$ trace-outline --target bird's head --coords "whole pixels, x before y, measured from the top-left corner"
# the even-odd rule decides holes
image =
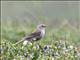
[[[37,26],[37,29],[45,29],[46,25],[45,24],[41,24]]]

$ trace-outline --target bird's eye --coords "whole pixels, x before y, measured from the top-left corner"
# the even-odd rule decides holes
[[[44,25],[42,25],[42,27],[47,27]]]

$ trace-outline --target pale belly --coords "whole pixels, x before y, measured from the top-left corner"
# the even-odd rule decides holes
[[[45,30],[42,30],[41,33],[41,37],[44,37],[45,34]]]

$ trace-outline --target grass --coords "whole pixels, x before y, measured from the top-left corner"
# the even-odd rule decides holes
[[[46,34],[44,38],[39,41],[33,43],[29,43],[29,44],[24,46],[22,43],[21,43],[17,45],[12,45],[14,44],[18,41],[22,39],[21,38],[30,32],[31,32],[35,29],[34,25],[28,25],[30,26],[24,25],[20,25],[14,24],[16,25],[12,24],[14,25],[8,23],[8,25],[4,25],[3,23],[2,27],[2,31],[1,35],[2,37],[1,42],[0,46],[1,44],[1,50],[0,48],[1,53],[0,56],[1,60],[80,60],[80,33],[72,30],[67,27],[63,27],[59,29],[53,29],[47,28],[46,30]]]

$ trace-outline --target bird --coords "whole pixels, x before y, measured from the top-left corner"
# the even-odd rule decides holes
[[[44,37],[45,35],[45,29],[46,25],[45,24],[41,24],[37,26],[34,32],[31,33],[23,38],[21,38],[23,39],[16,43],[17,44],[18,44],[22,42],[23,42],[24,46],[25,45],[29,42],[34,41],[38,41]]]

